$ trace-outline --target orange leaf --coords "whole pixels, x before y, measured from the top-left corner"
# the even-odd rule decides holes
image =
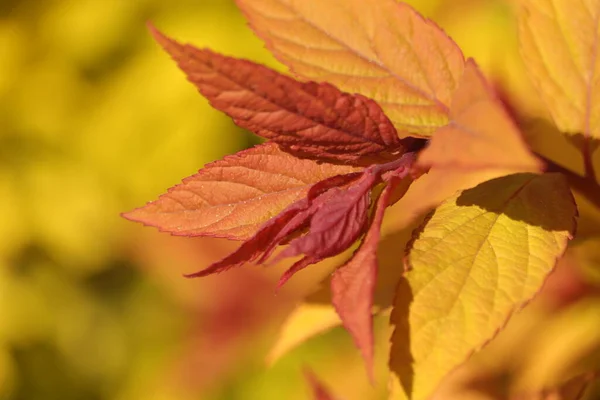
[[[235,251],[221,260],[198,272],[186,275],[188,277],[201,277],[222,272],[234,267],[240,266],[248,262],[255,261],[260,257],[259,263],[264,263],[270,256],[278,245],[288,240],[290,236],[297,234],[306,228],[322,209],[326,207],[331,198],[333,193],[340,194],[335,189],[359,177],[360,173],[343,174],[319,182],[313,185],[308,192],[306,197],[296,201],[276,216],[272,218],[259,228],[255,235],[246,241]],[[284,275],[285,279],[280,280],[280,286],[295,273],[300,263],[295,263]],[[307,251],[305,259],[309,259],[314,263],[322,260],[325,256],[319,257]],[[329,247],[337,246],[334,242]],[[338,251],[342,251],[346,248],[342,247]],[[302,268],[309,265],[305,264]]]
[[[450,111],[450,123],[437,131],[430,141],[428,147],[422,151],[419,157],[419,164],[428,167],[435,166],[439,167],[478,168],[500,168],[518,171],[539,172],[542,168],[542,164],[529,150],[518,128],[489,87],[474,61],[470,59],[466,64],[465,71],[458,88],[453,96]]]
[[[312,82],[302,83],[256,63],[220,55],[206,49],[198,49],[189,45],[182,45],[151,28],[156,39],[177,62],[188,78],[210,102],[212,106],[228,114],[237,124],[279,144],[290,150],[323,158],[346,161],[356,160],[363,156],[403,151],[402,144],[393,125],[374,101],[363,96],[344,93],[327,83],[319,84]]]
[[[559,0],[523,0],[518,21],[521,53],[531,80],[541,96],[559,129],[570,134],[582,134],[584,138],[584,158],[588,174],[592,174],[591,157],[592,147],[590,142],[592,138],[600,139],[600,58],[597,54],[600,50],[600,1],[596,0],[581,1]]]
[[[397,128],[404,136],[408,133],[427,136],[446,123],[451,96],[462,74],[464,63],[463,55],[454,42],[435,24],[421,16],[409,6],[392,0],[382,0],[375,2],[360,0],[331,0],[327,1],[287,0],[236,0],[239,6],[245,14],[254,30],[266,43],[275,56],[295,73],[304,78],[332,83],[344,91],[360,93],[378,102]]]
[[[315,183],[336,175],[354,172],[357,168],[296,158],[280,150],[276,144],[268,143],[238,153],[207,165],[197,173],[171,189],[157,200],[123,215],[128,219],[150,225],[175,235],[224,237],[235,240],[243,240],[252,236],[262,224],[280,212],[295,201],[304,197],[311,186]]]

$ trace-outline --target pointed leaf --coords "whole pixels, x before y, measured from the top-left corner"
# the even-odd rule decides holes
[[[363,156],[402,150],[402,145],[394,127],[378,105],[374,101],[363,96],[344,93],[327,83],[319,84],[312,82],[302,83],[256,63],[220,55],[206,49],[198,49],[189,45],[182,45],[152,29],[157,40],[176,61],[188,78],[210,102],[212,106],[228,114],[239,125],[294,151],[319,157],[347,161],[356,160]]]
[[[349,188],[345,189],[332,189],[329,194],[329,198],[319,208],[311,219],[309,232],[304,236],[294,239],[286,249],[278,255],[278,259],[304,254],[305,257],[292,266],[280,279],[279,286],[283,285],[293,274],[311,264],[340,253],[345,250],[355,242],[363,232],[367,222],[371,188],[376,182],[377,177],[370,173],[366,172],[359,181]]]
[[[268,143],[246,150],[207,165],[197,173],[171,189],[157,200],[123,215],[128,219],[150,225],[175,235],[223,237],[238,240],[243,240],[253,236],[261,225],[295,201],[304,197],[311,186],[315,183],[336,175],[350,173],[358,169],[349,166],[320,163],[306,159],[299,159],[280,150],[276,144]]]
[[[459,48],[440,28],[430,21],[422,17],[408,5],[391,0],[372,2],[360,0],[332,0],[325,2],[313,0],[236,0],[250,22],[253,29],[266,43],[279,60],[291,68],[293,72],[307,79],[330,82],[345,91],[360,93],[378,102],[399,131],[428,136],[437,128],[446,124],[450,99],[463,70],[464,58]]]
[[[336,270],[332,276],[331,282],[332,302],[345,327],[352,335],[357,346],[361,350],[369,374],[373,379],[373,326],[372,321],[373,301],[377,272],[377,250],[380,238],[380,232],[385,210],[389,204],[391,194],[401,179],[394,179],[385,187],[378,200],[373,220],[365,237],[359,248],[348,262]]]
[[[600,1],[596,0],[523,0],[521,4],[519,19],[519,30],[521,53],[533,84],[541,95],[559,129],[572,134],[581,133],[588,139],[600,137],[600,59],[598,55],[600,43]]]
[[[423,399],[430,395],[443,376],[466,359],[469,354],[477,350],[501,328],[512,311],[524,305],[538,290],[562,253],[575,228],[576,208],[567,183],[563,176],[558,174],[516,174],[492,180],[460,193],[444,202],[426,221],[412,244],[406,260],[410,269],[405,280],[399,286],[391,320],[396,327],[392,340],[390,367],[398,377],[405,392],[413,399]]]
[[[529,150],[516,125],[488,86],[477,65],[471,59],[466,62],[465,71],[458,88],[453,96],[450,111],[450,123],[437,131],[430,141],[429,146],[421,152],[419,159],[421,165],[427,166],[468,168],[504,168],[530,172],[541,171],[543,165]]]

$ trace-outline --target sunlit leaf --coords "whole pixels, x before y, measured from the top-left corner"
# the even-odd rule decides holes
[[[600,43],[600,2],[596,0],[573,1],[565,0],[522,0],[519,18],[519,32],[522,57],[528,70],[530,78],[540,94],[559,129],[570,134],[583,136],[583,145],[584,161],[589,172],[591,167],[592,139],[600,139],[600,57],[597,57]]]
[[[518,171],[541,171],[542,164],[528,149],[519,130],[501,103],[494,95],[474,61],[471,59],[467,61],[464,74],[452,98],[450,109],[450,123],[436,132],[428,146],[419,156],[419,163],[426,166],[469,168],[508,168]]]
[[[412,399],[423,399],[430,395],[443,376],[477,350],[501,328],[512,312],[520,307],[536,293],[556,264],[575,228],[576,208],[565,179],[560,174],[516,174],[486,182],[472,189],[466,190],[447,200],[432,213],[417,233],[408,254],[407,263],[410,270],[399,286],[391,322],[397,327],[393,335],[390,366],[397,376],[405,393]]]
[[[157,200],[124,215],[126,218],[153,226],[176,235],[225,237],[232,239],[242,240],[251,237],[261,225],[293,202],[305,196],[309,188],[315,183],[336,175],[357,171],[351,166],[337,165],[296,158],[282,151],[274,144],[264,144],[225,158],[207,165],[197,173],[171,189]]]
[[[264,223],[253,236],[245,241],[237,250],[206,268],[185,276],[196,278],[222,272],[249,262],[264,263],[270,257],[277,246],[289,240],[290,237],[301,232],[318,217],[322,209],[326,209],[328,205],[335,204],[335,198],[344,195],[337,186],[351,181],[361,174],[347,174],[320,181],[312,186],[305,197],[293,203],[278,214]],[[279,282],[279,286],[286,282],[294,273],[310,264],[318,262],[327,257],[333,256],[344,251],[345,247],[331,241],[328,247],[304,248],[305,257],[290,267],[283,275]],[[360,234],[361,224],[356,224],[353,231],[346,235],[350,243],[355,241],[351,238]],[[335,230],[338,234],[342,234],[340,227],[334,223],[330,228]],[[286,256],[285,251],[295,248],[289,247],[278,257],[282,258]],[[343,221],[337,223],[343,225]],[[325,246],[329,243],[321,243]]]
[[[265,0],[261,1],[237,0],[238,4],[250,22],[251,26],[277,58],[292,69],[299,76],[313,80],[330,82],[345,91],[360,93],[377,101],[402,135],[409,133],[428,136],[437,128],[447,123],[450,100],[462,74],[464,59],[460,50],[450,38],[435,24],[419,15],[408,5],[392,0],[369,2],[354,0],[332,0],[324,2],[317,2],[298,0]]]

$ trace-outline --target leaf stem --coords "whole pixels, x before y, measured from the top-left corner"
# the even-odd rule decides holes
[[[585,198],[592,203],[595,207],[600,208],[600,186],[596,181],[590,157],[584,157],[585,161],[585,176],[582,176],[560,165],[538,153],[535,154],[547,164],[546,172],[558,172],[563,174],[567,177],[571,187],[576,190]],[[588,152],[584,152],[585,155],[591,154]]]
[[[584,162],[585,176],[588,179],[592,180],[592,181],[597,183],[594,168],[592,158],[592,154],[590,142],[590,138],[586,137],[583,142],[582,149]]]
[[[403,168],[407,171],[409,171],[416,160],[417,151],[404,153],[401,157],[392,161],[386,163],[373,165],[370,169],[373,174],[378,175],[388,172],[397,170]]]

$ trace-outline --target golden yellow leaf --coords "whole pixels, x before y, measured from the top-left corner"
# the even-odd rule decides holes
[[[600,57],[597,57],[600,38],[600,0],[524,0],[522,4],[519,17],[519,30],[521,53],[529,73],[530,78],[540,94],[559,129],[573,135],[583,135],[583,150],[586,169],[591,172],[591,138],[600,139]]]
[[[518,309],[536,293],[562,253],[575,227],[576,207],[565,178],[558,174],[515,174],[489,181],[449,198],[429,216],[412,244],[407,259],[410,270],[399,286],[391,321],[396,327],[392,340],[390,367],[397,376],[404,392],[413,400],[426,399],[445,375],[476,351],[500,329],[513,310]]]

